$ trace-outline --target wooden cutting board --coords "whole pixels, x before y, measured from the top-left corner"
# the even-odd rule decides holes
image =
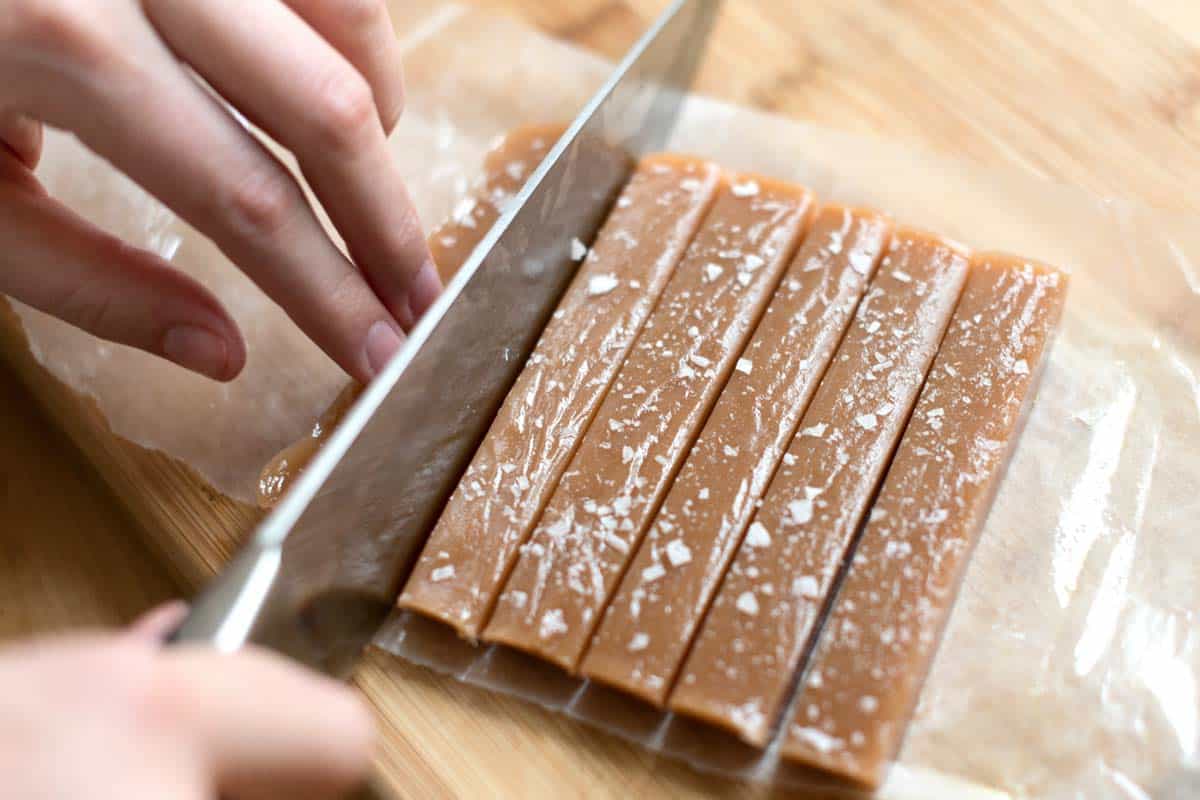
[[[1164,0],[1151,4],[1106,0],[1070,5],[1043,0],[985,0],[957,5],[916,0],[812,0],[802,3],[743,0],[727,4],[698,88],[717,97],[847,130],[874,134],[993,166],[1022,169],[1089,188],[1180,209],[1200,211],[1200,9],[1192,0]],[[609,797],[639,794],[746,796],[746,787],[713,780],[524,703],[473,689],[380,654],[370,654],[355,679],[381,713],[380,769],[400,797],[546,796]],[[58,565],[58,581],[0,580],[3,619],[21,621],[0,627],[0,634],[11,635],[77,623],[120,620],[170,590],[163,576],[127,538],[130,525],[105,492],[81,481],[71,448],[31,445],[31,423],[0,429],[0,445],[10,457],[0,463],[0,478],[18,473],[17,451],[48,465],[1,484],[0,524],[12,563]],[[9,320],[0,319],[0,347],[48,414],[93,465],[138,525],[160,533],[153,541],[164,566],[186,592],[213,573],[257,519],[257,511],[215,495],[185,467],[114,437],[96,410],[66,392],[25,354]],[[479,4],[515,13],[545,31],[611,58],[619,56],[665,3],[660,0],[479,0]],[[70,569],[71,553],[96,551],[98,535],[110,562],[102,576]],[[18,396],[10,382],[0,381],[5,401]],[[39,499],[77,496],[85,499],[56,505]],[[9,531],[23,531],[16,546]]]

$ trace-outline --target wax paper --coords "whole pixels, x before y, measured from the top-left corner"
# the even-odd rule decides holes
[[[1184,798],[1200,795],[1200,228],[1193,220],[1021,175],[987,171],[952,160],[691,95],[669,148],[713,158],[726,166],[805,183],[825,198],[880,207],[906,223],[934,229],[974,247],[1013,251],[1071,271],[1071,293],[1060,333],[1023,435],[974,556],[897,764],[879,795],[886,797]],[[217,385],[134,351],[95,340],[27,308],[18,308],[34,354],[55,376],[96,401],[116,434],[183,460],[231,498],[250,499],[260,466],[278,449],[303,434],[347,379],[290,325],[285,316],[200,237],[65,136],[50,136],[41,176],[55,194],[135,243],[154,249],[208,283],[228,305],[247,334],[250,356],[245,373],[230,385]],[[405,3],[394,12],[407,52],[408,107],[392,143],[427,224],[445,216],[464,192],[490,142],[518,124],[570,119],[611,65],[510,21],[458,7]],[[645,708],[624,705],[599,690],[495,648],[472,648],[399,614],[376,644],[484,686],[520,694],[712,771],[765,781],[804,782],[776,768],[771,749],[762,758]]]

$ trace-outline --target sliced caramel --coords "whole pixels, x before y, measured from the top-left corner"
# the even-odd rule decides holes
[[[793,434],[852,317],[888,241],[891,224],[878,213],[832,206],[821,209],[745,350],[604,615],[580,668],[584,675],[632,693],[656,705],[662,705],[694,633]],[[671,561],[669,547],[678,547],[681,542],[692,558],[679,565]]]
[[[582,264],[432,532],[400,598],[399,604],[450,625],[468,639],[478,637],[518,553],[554,490],[634,340],[653,308],[717,192],[719,169],[704,161],[672,156],[652,156],[639,164],[589,251],[579,242],[572,244]]]
[[[801,187],[740,175],[721,192],[623,366],[508,580],[483,638],[540,655],[570,671],[574,670],[606,603],[773,292],[803,230],[811,205],[811,194]],[[677,565],[693,557],[681,542],[667,545],[665,557]]]
[[[876,787],[897,750],[957,592],[957,588],[997,488],[1064,305],[1068,280],[1059,272],[1008,256],[982,255],[973,259],[970,277],[818,641],[786,735],[783,752],[791,760],[815,766],[867,787]]]
[[[935,236],[901,228],[896,234],[771,483],[706,616],[668,703],[670,708],[726,728],[753,745],[765,744],[844,554],[885,471],[961,291],[967,270],[967,257],[960,249]]]

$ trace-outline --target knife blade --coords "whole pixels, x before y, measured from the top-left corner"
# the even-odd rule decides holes
[[[299,478],[223,572],[202,592],[171,642],[203,642],[229,652],[249,642],[265,645],[332,675],[349,671],[392,607],[402,580],[578,265],[569,257],[572,239],[590,241],[631,169],[633,157],[665,145],[694,74],[721,0],[675,0],[643,35],[574,120],[387,365],[361,395]]]

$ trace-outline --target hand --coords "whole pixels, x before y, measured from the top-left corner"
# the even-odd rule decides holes
[[[191,800],[336,797],[356,786],[368,769],[372,734],[370,715],[348,687],[302,670],[264,652],[248,650],[231,656],[192,646],[165,649],[156,641],[171,626],[159,618],[123,634],[49,638],[0,648],[0,765],[5,797],[146,800]]]
[[[109,237],[45,195],[32,174],[41,150],[41,122],[69,131],[214,241],[322,348],[352,376],[365,382],[381,367],[441,289],[420,225],[385,140],[403,109],[403,92],[398,47],[383,0],[0,0],[0,291],[107,339],[145,349],[219,380],[233,379],[245,362],[245,346],[232,318],[206,289],[156,256]],[[295,154],[304,174],[347,245],[353,264],[325,236],[297,181],[189,72],[189,67],[245,116]]]

